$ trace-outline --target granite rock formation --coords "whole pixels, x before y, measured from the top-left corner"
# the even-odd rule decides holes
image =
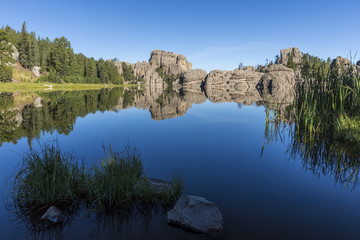
[[[290,59],[292,58],[293,62],[298,64],[302,62],[303,56],[302,52],[297,48],[295,47],[291,48],[289,48],[280,50],[280,57],[277,59],[276,64],[280,64],[287,65]]]
[[[156,67],[160,67],[164,69],[167,73],[169,75],[174,75],[181,74],[181,72],[187,71],[192,69],[192,63],[188,62],[185,56],[171,52],[167,52],[162,50],[155,50],[151,52],[149,63],[149,64]]]
[[[267,67],[264,74],[261,78],[257,86],[256,87],[259,91],[263,98],[268,97],[276,98],[276,102],[284,102],[291,103],[295,94],[295,85],[296,81],[295,78],[295,74],[293,70],[285,66],[276,64]]]
[[[180,77],[180,84],[184,87],[192,86],[195,87],[199,87],[203,85],[205,81],[205,79],[207,75],[206,71],[201,69],[193,69],[182,73]]]

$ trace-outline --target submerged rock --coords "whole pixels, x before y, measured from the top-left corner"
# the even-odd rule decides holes
[[[147,180],[149,184],[151,189],[155,194],[159,194],[163,191],[171,190],[172,186],[172,183],[168,181],[157,179],[152,178],[148,178]]]
[[[223,223],[222,215],[216,205],[202,197],[194,196],[182,196],[177,202],[173,209],[167,212],[168,223],[178,225],[198,232],[205,233],[212,231],[222,231],[223,229],[222,223]]]
[[[41,218],[43,220],[48,220],[54,223],[59,223],[64,221],[64,216],[62,212],[55,206],[51,206],[45,213]]]

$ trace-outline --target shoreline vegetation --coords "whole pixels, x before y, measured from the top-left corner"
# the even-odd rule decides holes
[[[128,87],[136,87],[139,85],[123,84],[125,85],[102,84],[87,84],[73,83],[59,84],[48,82],[20,82],[16,83],[14,82],[8,83],[0,83],[0,92],[16,93],[17,92],[21,93],[22,92],[45,91],[59,91],[64,90],[68,91],[73,90],[98,90],[104,88]]]
[[[66,212],[82,207],[93,212],[99,212],[129,214],[135,209],[154,206],[160,206],[165,209],[172,207],[179,198],[184,188],[180,174],[174,176],[171,182],[152,180],[144,173],[141,155],[138,150],[128,146],[119,151],[112,149],[111,145],[104,149],[104,157],[91,168],[86,168],[84,162],[72,153],[62,151],[55,145],[42,144],[39,151],[32,150],[24,155],[22,163],[18,167],[10,190],[16,214],[20,216],[31,216],[38,215],[49,207],[54,205]]]
[[[331,67],[328,60],[328,63],[317,61],[314,63],[307,63],[307,68],[299,68],[303,71],[307,71],[308,75],[304,82],[298,83],[295,89],[296,92],[294,101],[291,105],[287,106],[285,111],[274,108],[266,108],[266,114],[265,137],[267,144],[281,140],[286,139],[286,136],[290,136],[290,142],[288,148],[291,157],[295,158],[299,156],[303,163],[303,168],[312,172],[316,175],[333,175],[336,182],[352,189],[360,182],[360,152],[358,147],[360,142],[360,78],[356,70],[356,65],[351,63],[346,65],[342,62]],[[317,63],[318,69],[313,65]],[[295,69],[299,66],[294,65]]]
[[[117,59],[111,59],[106,61],[101,58],[97,60],[87,57],[81,53],[74,53],[70,42],[63,36],[55,39],[51,41],[49,38],[41,38],[34,32],[27,32],[26,23],[24,21],[21,32],[15,30],[8,26],[0,28],[0,82],[22,81],[27,80],[39,82],[48,82],[60,84],[66,83],[81,84],[112,84],[116,85],[131,84],[141,84],[144,80],[140,77],[135,77],[132,72],[132,66],[128,66],[122,67],[122,75],[119,71],[119,67],[115,64]]]

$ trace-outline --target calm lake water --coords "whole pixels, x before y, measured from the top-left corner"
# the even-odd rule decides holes
[[[170,90],[146,89],[133,90],[116,89],[108,90],[72,92],[46,92],[19,94],[0,94],[0,186],[3,193],[0,203],[0,239],[190,239],[360,239],[360,194],[358,186],[341,181],[325,164],[315,169],[298,155],[292,157],[289,150],[291,138],[284,130],[281,139],[269,139],[266,134],[266,110],[269,106],[255,93],[236,93],[220,90],[205,94],[197,90],[175,92]],[[31,148],[38,149],[39,143],[56,141],[63,151],[73,151],[84,158],[89,167],[103,156],[103,143],[121,146],[128,144],[135,146],[141,151],[145,169],[152,178],[169,179],[180,170],[185,182],[184,194],[203,196],[216,204],[222,213],[224,221],[224,231],[219,233],[197,234],[169,226],[166,220],[166,213],[160,212],[154,213],[152,217],[136,216],[125,221],[115,218],[100,218],[92,214],[82,213],[74,217],[72,222],[61,229],[36,232],[29,221],[18,219],[9,206],[9,185],[23,154]]]

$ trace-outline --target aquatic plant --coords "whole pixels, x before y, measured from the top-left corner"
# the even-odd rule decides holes
[[[318,67],[311,68],[311,64],[308,70],[312,77],[305,79],[305,81],[297,86],[294,103],[290,106],[293,110],[282,113],[278,108],[273,108],[266,113],[265,139],[265,143],[269,144],[279,138],[284,139],[284,130],[287,130],[290,137],[290,141],[289,148],[290,156],[294,158],[300,156],[303,162],[303,168],[311,171],[316,175],[330,175],[334,176],[335,182],[355,187],[359,183],[360,153],[358,146],[360,142],[360,82],[359,77],[351,66],[347,68],[340,66],[333,67],[326,72],[320,74],[316,71],[320,71]],[[325,71],[328,68],[319,68]],[[283,118],[278,116],[283,114]]]
[[[58,205],[69,205],[76,204],[78,200],[85,192],[85,184],[86,180],[89,176],[86,171],[84,171],[83,165],[79,166],[76,156],[68,152],[62,153],[56,146],[43,144],[40,151],[32,150],[23,157],[23,160],[14,179],[12,195],[16,205],[28,208],[38,208],[43,206]]]
[[[104,147],[105,155],[93,168],[85,168],[83,160],[78,158],[72,153],[60,151],[59,147],[53,145],[43,144],[40,151],[32,150],[24,156],[23,161],[19,167],[12,186],[12,198],[15,204],[15,208],[21,212],[32,214],[38,211],[42,211],[52,205],[60,206],[64,209],[68,209],[73,207],[82,205],[91,210],[100,211],[121,211],[128,212],[137,207],[152,204],[159,204],[165,207],[173,204],[180,196],[183,189],[182,181],[180,175],[174,177],[173,181],[166,184],[162,185],[160,190],[154,187],[150,179],[144,174],[141,155],[137,150],[130,147],[126,147],[121,151],[114,151],[110,144],[108,148]]]

